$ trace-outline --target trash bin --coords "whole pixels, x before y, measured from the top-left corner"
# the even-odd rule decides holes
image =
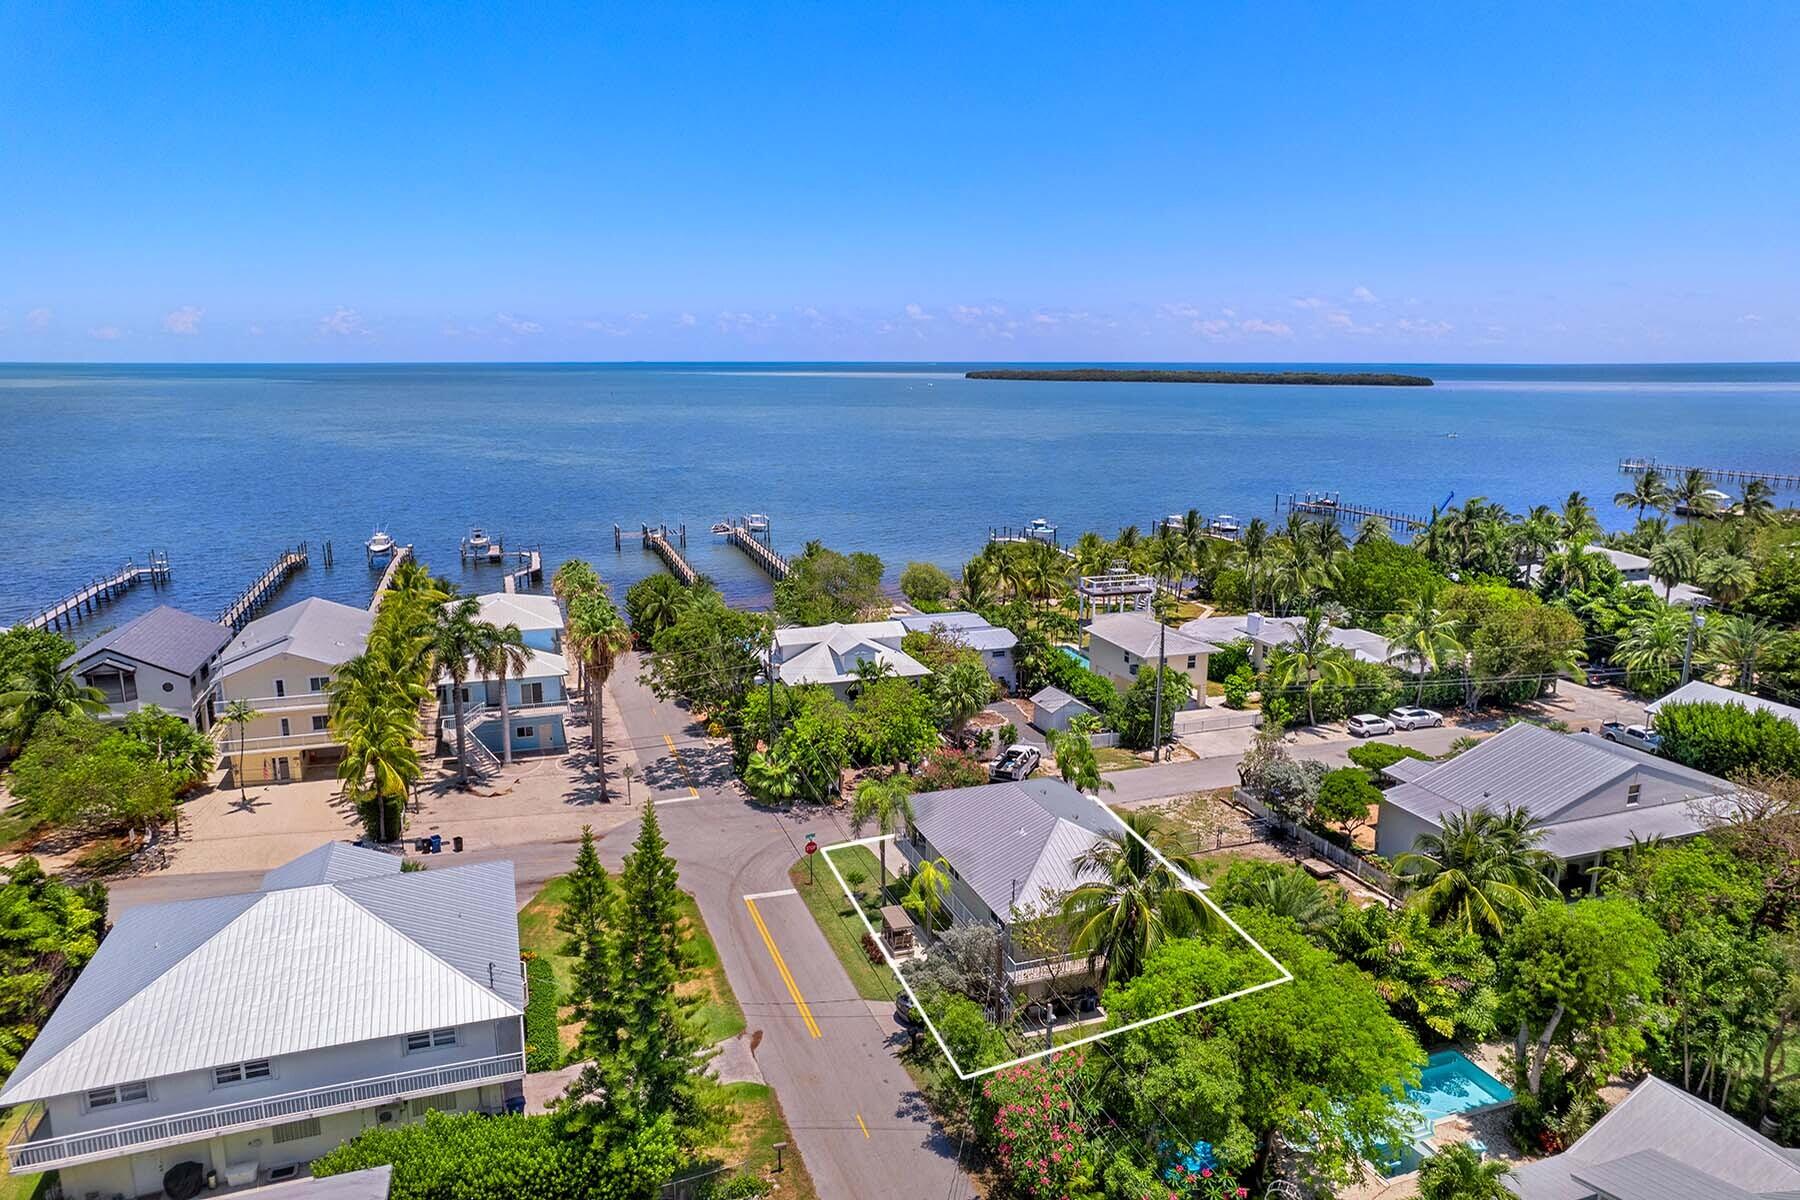
[[[420,836],[415,839],[415,850],[419,853],[430,853],[430,841],[428,837]]]
[[[462,835],[455,835],[452,840],[452,848],[455,853],[462,853],[464,848]]]
[[[442,837],[438,834],[432,834],[430,837],[430,845],[429,852],[433,854],[441,853],[442,849]]]

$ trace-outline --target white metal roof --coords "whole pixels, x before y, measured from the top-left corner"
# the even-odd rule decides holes
[[[904,652],[873,640],[859,637],[848,626],[846,631],[827,641],[816,644],[781,662],[777,668],[779,680],[789,685],[842,683],[856,677],[856,667],[863,662],[880,662],[892,668],[893,674],[902,678],[915,678],[930,674],[929,668]]]
[[[216,672],[223,677],[283,653],[328,666],[337,666],[363,652],[373,621],[373,613],[318,597],[312,597],[247,624],[222,652]]]
[[[516,1016],[524,1005],[511,863],[495,862],[405,874],[366,876],[272,890],[136,908],[122,916],[0,1092],[3,1105],[244,1061]]]
[[[1155,658],[1160,650],[1168,657],[1213,653],[1219,648],[1197,636],[1176,628],[1165,626],[1151,616],[1141,613],[1128,612],[1101,615],[1093,620],[1087,628],[1090,638],[1104,641],[1141,658]]]
[[[258,890],[267,891],[337,882],[350,879],[401,873],[401,859],[396,855],[367,847],[340,842],[326,844],[266,873]]]
[[[516,672],[508,671],[508,680],[563,679],[568,675],[568,665],[565,657],[550,652],[528,647],[529,660],[525,670]],[[494,679],[493,675],[483,671],[471,658],[467,663],[466,681]],[[451,682],[448,674],[440,673],[438,680],[439,685]]]
[[[560,607],[555,597],[528,593],[502,593],[487,593],[477,597],[482,619],[498,625],[515,624],[523,631],[563,628],[563,619]]]
[[[1096,802],[1057,779],[1032,779],[919,794],[912,798],[913,829],[927,841],[933,854],[942,855],[996,916],[1007,918],[1016,905],[1037,905],[1046,893],[1065,893],[1079,882],[1074,862],[1103,839],[1124,837]]]

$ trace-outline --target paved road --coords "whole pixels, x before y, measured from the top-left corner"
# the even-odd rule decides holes
[[[1200,790],[1232,786],[1239,782],[1237,767],[1242,755],[1235,753],[1107,773],[1103,777],[1114,785],[1114,791],[1104,794],[1108,803],[1129,805],[1156,801]],[[1483,736],[1492,728],[1448,727],[1402,732],[1378,740],[1411,746],[1431,755],[1443,754],[1457,737],[1468,735]],[[1348,765],[1348,749],[1361,743],[1359,739],[1314,740],[1309,737],[1289,744],[1289,751],[1295,759],[1312,759],[1336,765]]]
[[[904,1038],[888,1005],[862,1000],[789,880],[787,870],[801,855],[807,832],[827,844],[849,835],[829,810],[774,815],[749,805],[731,778],[728,761],[703,760],[694,748],[698,735],[680,708],[659,702],[636,683],[636,659],[625,660],[610,684],[646,781],[659,797],[659,818],[680,866],[682,886],[695,895],[752,1032],[763,1032],[756,1059],[766,1079],[775,1088],[818,1193],[825,1200],[900,1200],[969,1194],[957,1161],[958,1149],[931,1120],[922,1099],[892,1051]],[[637,831],[636,822],[613,831],[604,841],[608,860],[624,854]],[[817,886],[829,886],[823,870]]]

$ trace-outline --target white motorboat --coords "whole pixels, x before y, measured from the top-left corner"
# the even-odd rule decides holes
[[[485,549],[490,544],[490,539],[483,528],[477,526],[470,529],[467,539],[467,543],[471,550],[478,551]]]
[[[364,545],[371,559],[388,556],[394,552],[396,547],[394,539],[378,526]]]
[[[770,523],[767,515],[758,513],[751,513],[744,517],[743,522],[745,529],[752,533],[768,533]]]
[[[1236,517],[1231,514],[1223,513],[1215,516],[1207,526],[1212,533],[1224,536],[1236,536],[1240,531],[1240,526]]]
[[[1027,538],[1045,541],[1055,541],[1057,527],[1046,519],[1039,517],[1031,520],[1025,527],[1023,532]]]

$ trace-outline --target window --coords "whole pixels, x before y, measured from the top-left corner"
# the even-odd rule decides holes
[[[279,698],[285,696],[285,680],[279,678],[274,680],[274,695]]]
[[[1130,675],[1135,676],[1138,674],[1138,664],[1130,664],[1128,667],[1128,671]]]
[[[1628,786],[1626,801],[1627,807],[1637,806],[1640,800],[1641,784],[1633,783]]]
[[[521,703],[527,705],[540,704],[544,702],[543,684],[538,682],[520,683]]]
[[[166,693],[172,693],[174,690],[174,683],[166,681],[162,685],[162,690]]]
[[[280,719],[280,735],[286,737],[290,735],[290,720],[284,717]]]
[[[314,714],[311,719],[313,731],[324,731],[328,729],[328,716],[323,714]]]
[[[317,693],[327,691],[331,682],[329,677],[316,677],[309,677],[308,685],[309,691]]]
[[[258,1059],[214,1067],[214,1086],[223,1086],[273,1077],[271,1061],[267,1059]]]
[[[1002,650],[991,651],[991,657],[998,660],[1006,658],[1006,651]]]
[[[535,726],[524,725],[515,727],[514,736],[518,738],[535,738]]]
[[[317,1137],[321,1132],[321,1121],[317,1118],[308,1118],[302,1120],[274,1126],[272,1130],[272,1139],[275,1145]]]
[[[91,1110],[144,1101],[148,1099],[148,1085],[146,1081],[137,1081],[88,1091],[85,1096],[87,1107]]]
[[[1197,656],[1193,655],[1189,655],[1187,658],[1187,668],[1191,670],[1197,666]]]
[[[410,1033],[406,1036],[406,1052],[411,1053],[457,1045],[456,1031],[453,1027]]]

